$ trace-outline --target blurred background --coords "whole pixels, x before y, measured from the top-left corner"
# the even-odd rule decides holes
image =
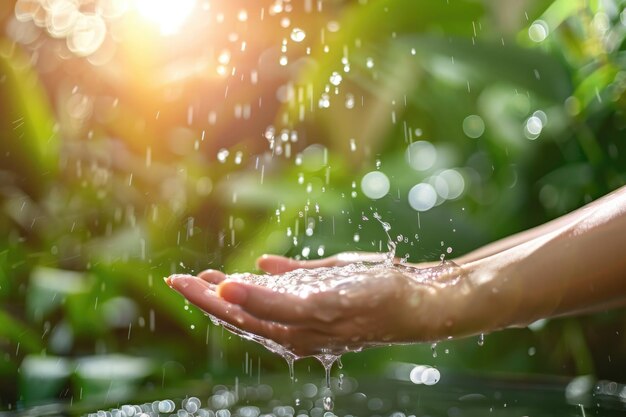
[[[626,14],[623,0],[175,0],[8,0],[0,5],[0,410],[56,401],[121,401],[179,387],[281,374],[287,383],[287,366],[279,357],[216,326],[162,283],[163,277],[176,272],[194,273],[210,267],[231,272],[254,270],[254,259],[265,252],[301,258],[318,258],[346,250],[385,251],[387,238],[373,212],[391,224],[391,236],[399,242],[398,254],[413,262],[451,259],[487,243],[558,217],[623,185],[626,179]],[[486,336],[483,344],[475,338],[426,345],[381,348],[344,356],[344,373],[376,376],[392,361],[408,361],[477,374],[583,376],[626,381],[625,312],[615,311],[588,316],[547,321]],[[307,359],[296,365],[296,374],[324,374],[321,365]]]

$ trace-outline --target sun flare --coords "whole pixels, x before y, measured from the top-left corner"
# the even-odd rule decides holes
[[[196,0],[135,0],[135,6],[139,14],[144,18],[158,25],[161,33],[165,35],[171,35],[177,33],[186,21],[196,5]]]

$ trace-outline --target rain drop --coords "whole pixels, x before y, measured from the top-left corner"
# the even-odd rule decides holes
[[[292,31],[290,37],[292,41],[297,42],[301,42],[305,39],[306,35],[305,31],[299,28],[295,27]]]

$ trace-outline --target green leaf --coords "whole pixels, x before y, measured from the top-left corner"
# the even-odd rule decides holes
[[[40,196],[44,191],[56,172],[59,152],[59,142],[54,132],[54,119],[44,91],[26,56],[14,45],[0,39],[0,109],[0,166],[13,174],[13,182],[32,195]]]
[[[0,336],[6,338],[12,342],[20,344],[20,350],[22,349],[27,352],[37,352],[43,348],[42,341],[28,325],[16,319],[7,313],[0,310]]]
[[[465,69],[470,79],[485,84],[490,84],[496,81],[507,82],[519,87],[527,89],[542,97],[552,101],[561,102],[571,95],[572,89],[568,72],[559,60],[548,54],[535,50],[531,50],[519,47],[513,44],[504,45],[500,43],[474,42],[465,38],[448,38],[429,36],[413,35],[405,38],[399,42],[390,42],[396,46],[403,44],[407,45],[405,49],[414,48],[420,55],[419,59],[432,60],[434,56],[445,57]]]

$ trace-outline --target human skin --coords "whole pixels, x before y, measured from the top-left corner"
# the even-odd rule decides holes
[[[429,270],[433,278],[427,282],[417,282],[401,269],[391,267],[362,275],[359,284],[343,288],[341,294],[334,288],[303,297],[232,279],[218,270],[208,270],[196,275],[174,275],[166,279],[168,284],[204,311],[238,328],[279,343],[298,356],[307,356],[322,353],[338,353],[383,344],[425,342],[485,333],[504,328],[524,326],[538,319],[611,308],[626,305],[626,186],[584,207],[551,222],[486,246],[455,260],[458,268],[437,267]],[[271,274],[281,274],[295,269],[341,266],[356,262],[382,260],[385,255],[366,253],[343,253],[325,259],[304,261],[264,254],[257,262],[259,269]],[[416,268],[431,267],[435,264],[418,264]]]

